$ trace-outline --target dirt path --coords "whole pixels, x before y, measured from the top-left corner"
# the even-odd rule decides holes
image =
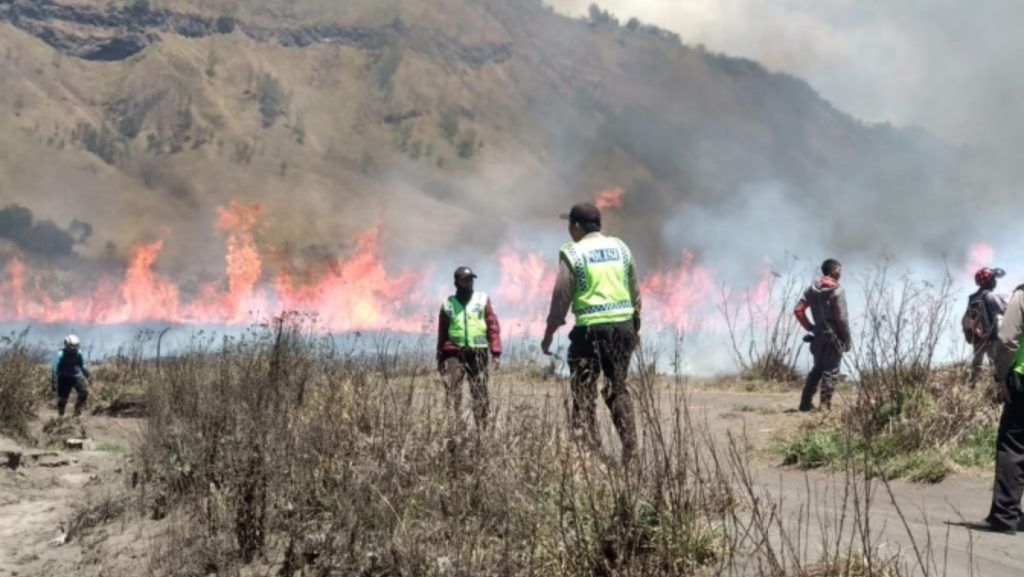
[[[44,575],[97,575],[102,573],[103,559],[97,559],[90,540],[68,533],[76,512],[87,506],[99,503],[118,492],[124,482],[123,467],[139,427],[137,420],[92,416],[75,425],[69,423],[59,431],[44,432],[42,427],[54,417],[52,410],[42,412],[34,427],[35,446],[0,437],[0,577]],[[83,431],[89,440],[81,450],[63,446],[63,439],[71,436],[78,437]]]
[[[1024,534],[1015,537],[969,530],[956,524],[965,521],[979,521],[987,514],[991,492],[991,476],[983,471],[969,474],[954,474],[935,486],[899,481],[891,483],[892,497],[882,484],[877,484],[870,511],[871,531],[885,550],[913,556],[914,543],[923,551],[931,546],[937,566],[934,574],[1004,577],[1019,576],[1024,570]],[[762,394],[707,390],[695,390],[691,396],[691,410],[705,418],[714,434],[724,437],[728,432],[746,431],[755,446],[764,449],[777,434],[798,427],[801,421],[820,417],[789,412],[799,401],[797,393]],[[840,504],[845,482],[843,476],[821,472],[806,472],[778,466],[779,459],[763,450],[757,458],[755,467],[758,478],[790,515],[810,519],[810,530],[805,543],[813,552],[822,534],[834,530],[844,506]]]
[[[969,530],[957,523],[979,521],[987,514],[991,492],[991,473],[983,470],[950,475],[943,482],[933,485],[896,481],[891,483],[892,497],[881,483],[876,483],[870,509],[870,530],[875,544],[891,555],[901,552],[912,561],[915,546],[936,563],[929,575],[993,577],[1016,577],[1024,573],[1024,533],[1015,537]],[[800,546],[809,553],[805,558],[814,559],[821,550],[820,542],[824,534],[834,534],[845,509],[848,528],[851,505],[841,503],[845,480],[843,475],[780,466],[780,459],[768,450],[769,445],[782,435],[795,430],[806,420],[824,417],[793,412],[799,401],[799,392],[764,392],[687,386],[691,415],[706,422],[715,439],[727,439],[729,434],[744,434],[755,450],[754,472],[758,482],[782,508],[782,514],[796,524],[796,518],[802,518],[807,529]],[[545,397],[556,403],[564,402],[563,384],[528,389],[509,387],[504,391],[512,397]],[[614,437],[605,407],[599,405],[599,416],[608,437]],[[669,395],[662,395],[662,404],[672,406]]]

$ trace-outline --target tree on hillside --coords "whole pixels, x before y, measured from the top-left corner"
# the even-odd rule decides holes
[[[606,10],[602,10],[595,2],[589,6],[588,12],[590,25],[599,26],[605,25],[610,26],[619,26],[619,20],[612,14]]]
[[[257,89],[257,96],[259,103],[260,112],[262,117],[262,123],[265,128],[272,126],[280,115],[286,112],[289,104],[290,97],[285,91],[280,81],[268,73],[259,78]]]

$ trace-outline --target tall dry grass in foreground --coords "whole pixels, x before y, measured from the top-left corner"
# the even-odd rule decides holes
[[[35,417],[35,410],[49,381],[48,367],[43,364],[45,356],[39,349],[26,343],[27,330],[19,334],[0,336],[0,434],[6,434],[24,438],[28,436],[29,424]]]
[[[692,417],[681,389],[663,390],[651,371],[634,375],[632,382],[643,442],[638,464],[627,470],[606,455],[583,450],[568,439],[563,394],[502,397],[492,428],[482,432],[447,413],[429,363],[405,362],[402,355],[378,355],[336,350],[331,339],[317,335],[291,317],[237,339],[195,341],[189,351],[147,369],[149,418],[137,457],[137,504],[166,527],[165,538],[155,542],[146,572],[171,575],[536,575],[540,576],[743,575],[903,575],[911,567],[901,557],[880,555],[869,525],[871,480],[848,476],[833,511],[816,518],[825,531],[812,531],[802,503],[791,515],[759,484],[749,465],[744,437],[713,438],[706,426]],[[922,555],[913,557],[919,574],[935,575],[935,567]]]

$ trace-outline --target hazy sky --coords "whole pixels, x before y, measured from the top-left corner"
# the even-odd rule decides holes
[[[604,0],[597,3],[624,21],[631,17],[675,31],[688,45],[703,43],[710,50],[756,59],[771,69],[789,72],[808,80],[826,99],[860,119],[874,122],[889,121],[901,125],[918,124],[948,140],[983,147],[1008,147],[1017,143],[1024,126],[1024,79],[1019,60],[1024,51],[1024,36],[1018,32],[1024,10],[1019,0],[883,0]],[[583,15],[593,0],[548,0],[555,8],[573,15]]]

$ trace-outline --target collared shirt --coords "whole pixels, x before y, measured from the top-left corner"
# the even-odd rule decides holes
[[[552,295],[547,321],[547,325],[557,327],[566,324],[566,318],[571,308],[575,292],[575,278],[570,263],[560,255],[558,273]],[[629,274],[629,288],[633,305],[638,316],[640,314],[641,306],[641,297],[635,260],[631,258]],[[586,234],[583,239],[604,237],[599,231]]]

